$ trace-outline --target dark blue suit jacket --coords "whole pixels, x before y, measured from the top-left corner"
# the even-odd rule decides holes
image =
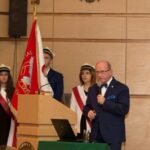
[[[54,71],[56,70],[50,69],[50,71],[49,71],[47,76],[48,78],[48,80],[54,92],[54,98],[60,101],[62,101],[63,94],[64,88],[63,75],[61,73]]]
[[[129,109],[129,98],[130,100],[129,94],[129,90],[127,86],[121,83],[113,78],[113,79],[108,87],[104,97],[106,99],[103,105],[98,104],[97,101],[97,96],[99,91],[99,87],[96,84],[89,89],[89,91],[87,101],[83,111],[86,116],[87,116],[88,111],[92,109],[96,111],[96,116],[94,120],[92,122],[91,139],[94,140],[96,140],[98,136],[97,134],[99,131],[100,129],[100,132],[104,140],[108,143],[123,143],[121,142],[125,141],[125,115],[128,113]]]

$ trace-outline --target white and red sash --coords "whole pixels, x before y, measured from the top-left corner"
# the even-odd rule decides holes
[[[82,113],[83,111],[84,105],[80,95],[77,87],[74,87],[73,89],[73,93],[75,97],[77,103]],[[91,128],[91,124],[90,120],[87,120],[88,123]]]
[[[0,103],[3,108],[7,114],[11,117],[12,117],[12,116],[11,112],[7,103],[1,94],[0,95]]]
[[[7,146],[16,146],[16,137],[15,139],[16,135],[16,129],[17,125],[16,127],[17,124],[15,119],[14,118],[13,114],[12,114],[8,105],[6,101],[2,95],[0,93],[0,103],[3,108],[8,115],[10,116],[11,120],[10,129],[8,138],[7,142]]]

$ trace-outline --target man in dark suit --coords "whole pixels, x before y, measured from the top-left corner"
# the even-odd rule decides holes
[[[52,61],[55,55],[52,51],[52,50],[48,48],[44,48],[43,50],[44,54],[45,65],[43,71],[44,71],[44,75],[47,76],[50,86],[51,85],[54,95],[53,97],[58,100],[61,101],[62,101],[63,92],[64,88],[63,75],[60,73],[56,71],[51,68]]]
[[[96,64],[96,68],[97,84],[93,85],[89,90],[87,101],[83,111],[86,116],[92,121],[92,127],[91,131],[90,140],[93,142],[102,142],[109,144],[111,148],[111,150],[121,150],[121,145],[125,140],[125,115],[128,113],[129,109],[129,101],[130,99],[129,94],[129,90],[127,86],[114,79],[110,63],[106,61],[101,61]]]

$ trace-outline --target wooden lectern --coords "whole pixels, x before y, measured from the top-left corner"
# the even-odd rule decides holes
[[[51,119],[68,119],[74,130],[77,118],[76,117],[76,113],[70,110],[69,108],[58,101],[54,99],[49,96],[43,95],[19,95],[18,98],[18,121],[19,125],[17,129],[17,145],[18,149],[24,146],[30,146],[37,150],[38,142],[42,140],[47,141],[54,141],[59,139],[57,134],[52,124]]]
[[[5,145],[0,145],[0,150],[18,150],[16,148],[7,146],[6,145],[4,146]]]

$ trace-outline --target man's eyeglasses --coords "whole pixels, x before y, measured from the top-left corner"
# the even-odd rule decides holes
[[[103,74],[111,70],[109,68],[108,70],[96,71],[96,74]]]

